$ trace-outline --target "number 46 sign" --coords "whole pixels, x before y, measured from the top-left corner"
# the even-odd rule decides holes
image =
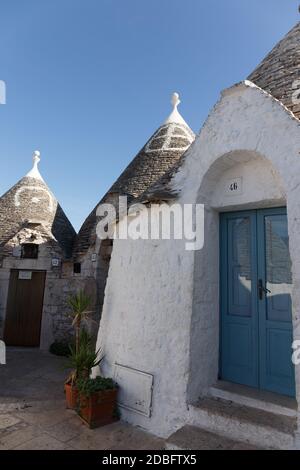
[[[226,195],[229,196],[234,196],[242,193],[242,178],[235,178],[228,181],[226,185]]]

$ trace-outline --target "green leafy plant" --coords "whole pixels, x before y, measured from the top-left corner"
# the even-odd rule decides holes
[[[104,378],[100,376],[101,377],[91,378],[83,378],[78,379],[77,383],[77,387],[80,394],[84,396],[88,397],[97,392],[116,389],[117,387],[116,383],[110,378]]]
[[[93,345],[92,337],[87,333],[85,329],[80,329],[79,337],[78,348],[70,346],[70,354],[68,364],[73,370],[69,377],[67,381],[73,384],[83,377],[88,378],[90,375],[92,368],[93,368],[100,364],[103,359],[103,357],[100,350],[96,351]]]
[[[75,329],[75,346],[77,352],[79,348],[80,337],[80,333],[82,322],[87,318],[90,311],[88,310],[91,304],[91,297],[86,294],[82,289],[77,294],[71,295],[68,299],[68,304],[71,310],[70,316],[73,318],[72,325]]]

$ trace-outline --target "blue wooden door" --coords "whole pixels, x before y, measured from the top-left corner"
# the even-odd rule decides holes
[[[294,369],[291,359],[292,355],[291,276],[291,265],[289,253],[286,209],[270,209],[221,214],[221,362],[221,375],[222,379],[291,396],[295,396]]]

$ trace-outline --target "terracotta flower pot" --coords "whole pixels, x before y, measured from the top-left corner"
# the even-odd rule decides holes
[[[116,416],[117,402],[117,388],[112,390],[108,390],[96,392],[89,396],[80,396],[80,400],[79,415],[84,422],[91,428],[94,428],[110,424],[118,420],[118,416]]]
[[[78,406],[78,400],[79,396],[78,392],[77,387],[70,382],[69,383],[65,383],[65,387],[66,403],[68,409],[72,409],[73,410],[77,408]]]

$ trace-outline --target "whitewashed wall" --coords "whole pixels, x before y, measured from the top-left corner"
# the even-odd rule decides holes
[[[115,241],[106,290],[105,300],[98,341],[105,354],[103,370],[106,375],[113,375],[115,362],[154,374],[153,405],[152,418],[147,418],[130,411],[123,412],[124,419],[165,437],[190,419],[187,410],[189,402],[204,394],[217,378],[218,365],[219,325],[218,275],[219,271],[218,249],[218,211],[281,205],[287,201],[290,242],[294,284],[293,303],[294,337],[300,340],[299,316],[300,294],[300,179],[300,123],[276,100],[249,82],[245,82],[225,91],[206,122],[199,136],[186,154],[185,162],[172,181],[173,187],[181,190],[180,203],[202,202],[206,204],[206,242],[202,251],[195,253],[185,251],[183,241]],[[233,176],[243,176],[245,188],[242,195],[225,201],[220,192],[225,178]],[[300,375],[297,367],[296,374],[298,398],[300,391]]]

